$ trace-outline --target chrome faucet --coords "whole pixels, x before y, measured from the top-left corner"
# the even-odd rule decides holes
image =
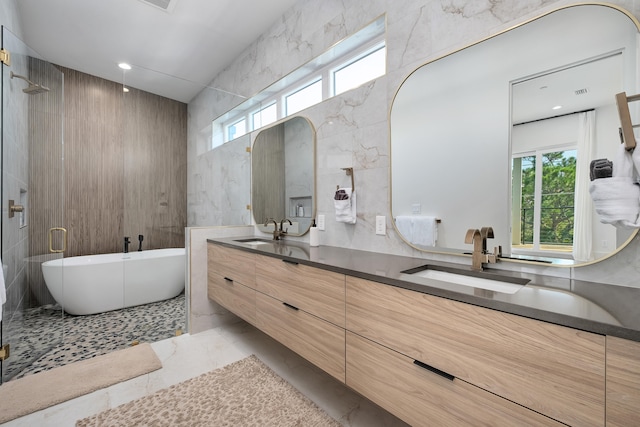
[[[487,249],[487,244],[486,240],[489,238],[494,238],[494,233],[492,227],[482,227],[480,230],[476,229],[468,229],[465,239],[465,243],[474,245],[472,256],[472,270],[477,271],[483,271],[483,263],[496,263],[501,254],[501,247],[499,246],[494,249],[494,253],[489,253]]]

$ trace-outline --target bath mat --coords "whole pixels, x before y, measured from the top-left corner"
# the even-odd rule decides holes
[[[139,399],[78,421],[75,427],[142,426],[257,426],[263,427],[310,426],[337,426],[341,425],[318,407],[310,400],[253,355],[239,361],[175,385]]]
[[[11,420],[109,386],[153,371],[161,368],[162,364],[150,344],[146,343],[70,364],[19,379],[7,382],[0,386],[0,424]]]

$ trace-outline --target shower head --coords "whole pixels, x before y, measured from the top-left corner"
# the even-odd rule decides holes
[[[31,81],[25,77],[11,72],[9,76],[13,79],[15,77],[23,80],[28,83],[28,87],[22,90],[23,92],[31,95],[49,91],[50,89],[44,86],[35,83]]]

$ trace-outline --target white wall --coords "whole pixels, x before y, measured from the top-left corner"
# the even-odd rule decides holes
[[[468,260],[418,252],[409,247],[395,232],[391,224],[389,202],[389,109],[394,96],[402,81],[414,69],[432,59],[528,20],[555,7],[572,3],[564,0],[552,2],[542,0],[522,2],[478,0],[473,2],[412,0],[374,0],[365,2],[333,0],[301,0],[268,31],[211,82],[211,86],[246,95],[252,95],[321,53],[338,41],[356,31],[386,12],[387,26],[387,74],[377,80],[305,110],[300,113],[310,119],[317,131],[317,212],[326,216],[326,231],[320,233],[320,244],[396,254],[467,262]],[[196,152],[211,136],[211,121],[241,101],[217,91],[205,91],[189,104],[189,137],[188,146],[189,168],[189,219],[201,217],[211,207],[197,196],[197,176],[204,174]],[[629,264],[635,263],[640,247],[637,238],[634,243],[615,258],[595,265],[575,269],[531,266],[517,267],[523,270],[564,277],[572,275],[611,283],[635,285],[636,272]],[[358,198],[358,221],[354,226],[334,221],[332,197],[336,184],[345,185],[350,180],[340,168],[353,167]],[[375,218],[378,214],[387,216],[387,236],[375,236]],[[640,3],[617,0],[613,4],[628,7],[636,16],[640,16]],[[208,184],[218,191],[227,191],[222,182]],[[512,264],[502,263],[501,268],[517,268]],[[193,226],[211,225],[189,222]]]

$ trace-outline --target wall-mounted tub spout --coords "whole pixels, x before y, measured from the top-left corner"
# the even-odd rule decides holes
[[[124,253],[128,253],[129,251],[130,238],[128,237],[124,237]]]
[[[144,239],[143,235],[138,235],[138,239],[139,243],[138,251],[142,251],[142,243]]]

